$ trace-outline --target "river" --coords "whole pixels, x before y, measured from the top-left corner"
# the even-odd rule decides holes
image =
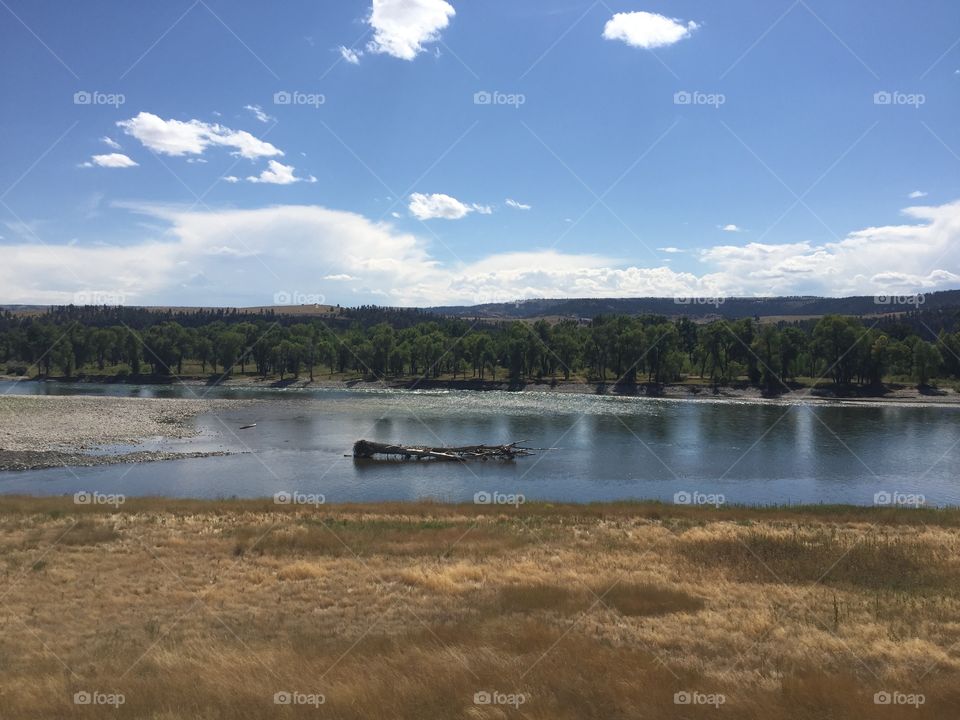
[[[140,449],[225,450],[231,455],[158,462],[0,473],[0,493],[69,494],[79,491],[200,498],[269,496],[281,491],[322,497],[327,503],[435,498],[446,501],[471,501],[479,492],[505,503],[527,499],[585,502],[651,498],[706,503],[845,503],[865,505],[891,500],[912,502],[920,494],[928,505],[960,504],[960,408],[872,403],[787,403],[747,401],[679,400],[527,392],[294,390],[45,383],[0,384],[0,392],[232,398],[252,396],[266,401],[251,406],[196,418],[200,436],[187,441],[148,440]],[[355,439],[446,445],[522,441],[538,450],[536,456],[510,462],[452,463],[355,461],[348,456]],[[123,452],[131,448],[107,447],[101,452]]]

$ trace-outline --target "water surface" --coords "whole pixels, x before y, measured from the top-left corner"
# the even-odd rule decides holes
[[[733,503],[832,503],[873,504],[876,492],[922,493],[929,504],[960,504],[960,408],[879,404],[730,402],[540,393],[445,391],[300,390],[75,384],[25,382],[0,384],[0,392],[164,397],[259,398],[267,402],[197,418],[200,437],[189,441],[147,441],[140,449],[227,450],[237,455],[111,466],[0,473],[1,493],[70,494],[80,491],[185,497],[260,497],[281,491],[323,494],[328,502],[434,498],[453,501],[471,500],[477,492],[521,494],[530,499],[584,502],[606,500],[652,498],[672,500],[677,492],[720,494]],[[361,438],[390,442],[444,445],[522,441],[542,449],[536,456],[505,463],[358,462],[347,456],[354,441]],[[113,447],[102,452],[121,452],[131,449]],[[255,421],[256,429],[238,429]]]

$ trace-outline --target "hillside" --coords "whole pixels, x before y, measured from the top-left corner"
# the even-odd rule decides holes
[[[647,314],[671,316],[744,318],[757,316],[766,317],[811,317],[833,314],[858,316],[894,313],[918,308],[928,310],[960,306],[960,289],[916,296],[917,300],[910,303],[904,302],[907,298],[887,298],[890,302],[871,296],[858,296],[834,298],[812,296],[717,298],[715,302],[682,301],[671,298],[601,298],[536,299],[501,303],[490,303],[473,306],[442,306],[427,308],[428,312],[459,317],[519,319],[550,316],[591,318],[601,314],[623,314],[634,315]]]

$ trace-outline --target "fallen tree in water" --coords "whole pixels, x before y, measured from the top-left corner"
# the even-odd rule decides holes
[[[511,460],[517,457],[533,455],[534,448],[520,447],[520,441],[502,445],[476,445],[453,447],[440,447],[410,446],[380,443],[361,439],[353,445],[353,458],[373,459],[378,456],[387,457],[396,457],[407,460],[412,459],[426,459],[446,461],[459,461],[478,460],[485,461],[489,459]]]

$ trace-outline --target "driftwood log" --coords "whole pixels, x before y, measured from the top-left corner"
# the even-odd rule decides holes
[[[520,447],[520,441],[502,445],[476,445],[453,447],[440,447],[410,446],[395,444],[388,444],[365,440],[358,440],[353,447],[353,458],[371,459],[377,457],[391,457],[403,459],[426,459],[444,461],[486,460],[490,459],[511,460],[517,457],[532,455],[533,448]]]

